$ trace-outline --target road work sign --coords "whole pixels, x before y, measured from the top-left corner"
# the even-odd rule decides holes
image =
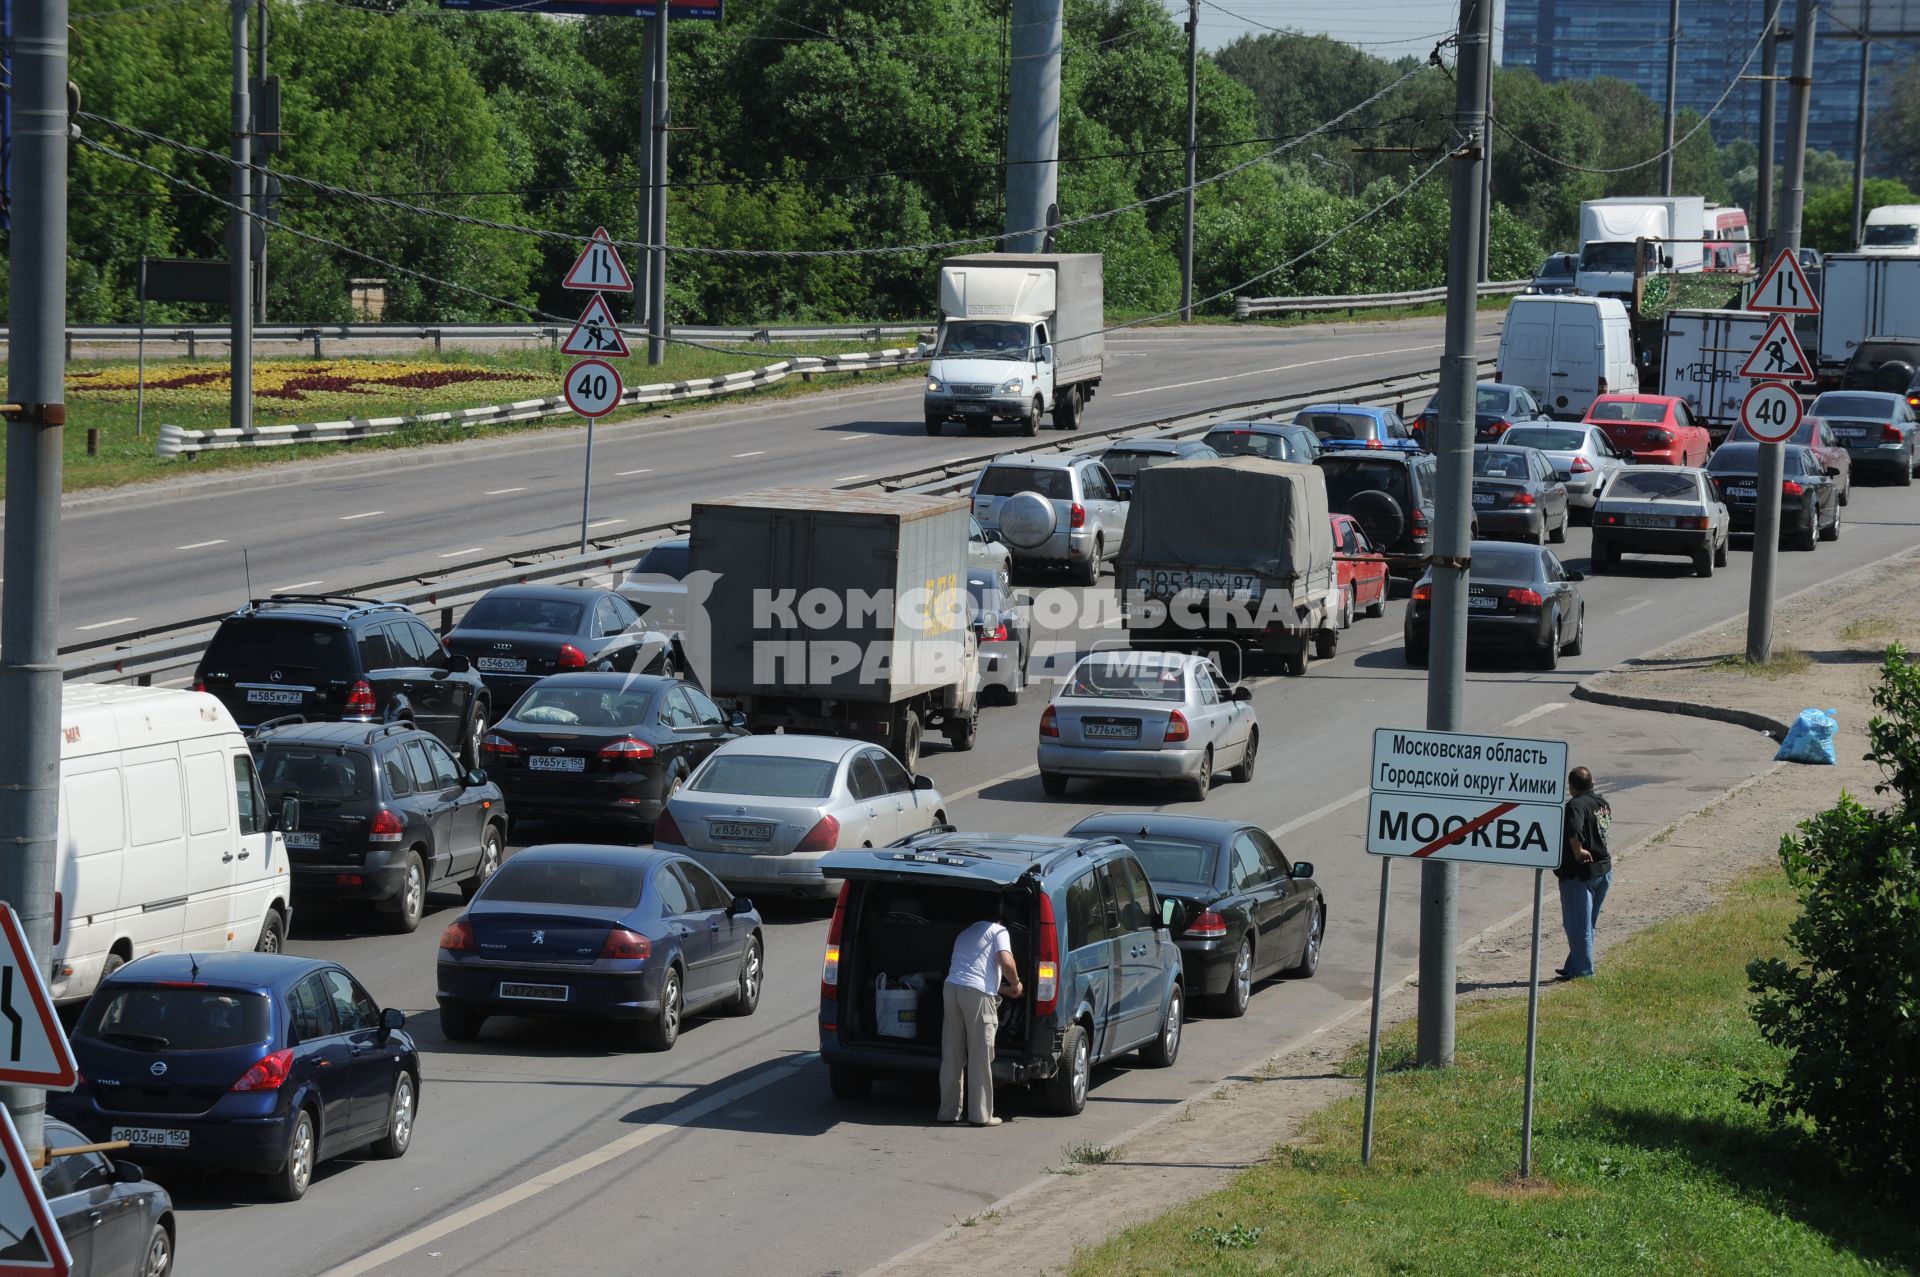
[[[69,1091],[77,1085],[77,1067],[66,1036],[58,1023],[44,979],[28,948],[18,917],[9,904],[0,903],[0,1083]]]
[[[1559,864],[1568,751],[1565,742],[1389,728],[1376,729],[1366,843],[1369,854],[1551,868]]]

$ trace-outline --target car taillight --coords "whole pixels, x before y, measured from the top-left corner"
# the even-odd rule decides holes
[[[1211,910],[1200,912],[1185,929],[1185,935],[1200,938],[1224,938],[1227,932],[1225,921],[1221,915]]]
[[[1410,514],[1410,525],[1415,534],[1426,532],[1428,520],[1423,510],[1416,508]]]
[[[1518,606],[1537,607],[1543,603],[1543,597],[1536,591],[1529,588],[1509,588],[1506,593],[1506,598]]]
[[[601,959],[647,960],[651,955],[651,943],[647,938],[625,928],[614,928],[610,932],[598,955]]]
[[[1680,517],[1676,519],[1676,526],[1681,528],[1695,530],[1703,530],[1710,527],[1710,520],[1705,517],[1693,516],[1689,517]]]
[[[1080,502],[1073,502],[1070,506],[1069,510],[1070,528],[1081,528],[1085,526],[1086,514],[1085,508]]]
[[[57,945],[61,942],[63,931],[63,893],[56,890],[53,897],[53,910],[51,943]]]
[[[599,750],[599,756],[602,760],[635,762],[653,758],[655,752],[652,746],[646,742],[628,737],[610,743]]]
[[[1920,395],[1914,395],[1910,394],[1907,398],[1909,405],[1920,409]]]
[[[834,907],[825,949],[821,985],[821,998],[837,1000],[837,987],[840,958],[840,943],[846,904],[851,885],[851,881],[843,881]]]
[[[663,843],[684,844],[685,840],[670,810],[663,809],[654,823],[653,842],[657,845]]]
[[[1415,601],[1427,602],[1431,600],[1432,588],[1431,584],[1422,583],[1415,586],[1411,593],[1411,598]]]
[[[1904,438],[1902,431],[1892,423],[1882,424],[1880,437],[1883,442],[1902,442]],[[1920,400],[1909,398],[1909,403],[1920,403]]]
[[[1604,514],[1599,517],[1599,522],[1604,525],[1617,525],[1620,521],[1620,516],[1612,514]]]
[[[290,1075],[294,1052],[292,1048],[286,1048],[271,1053],[254,1064],[229,1088],[233,1092],[277,1091],[287,1080]]]
[[[371,716],[377,711],[377,704],[374,692],[369,682],[365,679],[355,680],[348,693],[344,708],[344,714],[349,717],[356,716]]]
[[[564,670],[580,670],[586,667],[586,656],[584,652],[571,644],[563,644],[556,658],[556,668]]]
[[[1050,897],[1043,893],[1039,898],[1038,948],[1034,994],[1036,1003],[1035,1015],[1043,1017],[1054,1014],[1058,995],[1058,973],[1059,951],[1056,922]]]
[[[825,815],[820,818],[795,848],[795,852],[823,852],[835,850],[840,833],[840,823],[833,815]]]
[[[1798,482],[1791,479],[1783,480],[1782,487],[1782,495],[1799,497],[1804,494],[1805,488]]]
[[[1385,447],[1383,442],[1376,438],[1370,438],[1365,445],[1369,448],[1377,449]]]
[[[1660,429],[1650,429],[1643,432],[1642,439],[1644,443],[1655,446],[1667,446],[1673,442],[1673,433]]]
[[[390,809],[382,808],[374,816],[368,827],[368,841],[375,843],[398,843],[405,837],[405,825],[401,818]]]
[[[482,737],[481,748],[484,754],[495,757],[514,757],[520,753],[516,743],[509,739],[494,733],[489,733]]]
[[[1054,706],[1050,705],[1044,710],[1039,726],[1039,735],[1045,737],[1058,738],[1060,734],[1057,721],[1057,714]]]
[[[204,693],[206,690],[206,685],[204,679],[196,678],[191,685],[191,690],[197,693]]]
[[[1523,490],[1511,495],[1510,504],[1518,506],[1532,506],[1536,504],[1536,498],[1529,492]]]
[[[1182,712],[1177,709],[1170,711],[1165,731],[1164,740],[1168,743],[1183,741],[1189,739],[1190,732],[1188,723]]]
[[[989,630],[982,628],[981,641],[990,642],[1007,641],[1008,635],[1006,624],[1002,623]]]
[[[438,947],[442,950],[456,952],[474,951],[477,946],[470,923],[464,919],[458,919],[445,928],[439,940]]]
[[[1594,471],[1594,466],[1583,457],[1577,456],[1572,459],[1569,469],[1571,473],[1582,473]]]

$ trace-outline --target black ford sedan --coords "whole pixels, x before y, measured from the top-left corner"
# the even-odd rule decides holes
[[[1292,862],[1260,826],[1200,817],[1104,813],[1086,818],[1069,831],[1071,837],[1112,836],[1128,844],[1145,869],[1158,897],[1178,901],[1182,909],[1175,921],[1177,942],[1182,952],[1185,986],[1190,993],[1207,995],[1220,1014],[1234,1018],[1246,1013],[1254,982],[1275,974],[1310,978],[1317,970],[1326,921],[1325,901],[1308,862]]]
[[[671,674],[673,657],[670,637],[648,627],[629,600],[609,590],[538,585],[511,585],[494,589],[477,601],[444,640],[449,651],[467,657],[492,693],[495,709],[504,710],[545,675],[571,671],[608,670]]]
[[[1540,669],[1556,669],[1561,655],[1580,655],[1584,636],[1584,601],[1574,584],[1584,579],[1583,573],[1565,568],[1553,553],[1540,548],[1477,540],[1472,542],[1468,587],[1467,641],[1469,653],[1494,647],[1532,652]],[[1420,669],[1428,665],[1433,580],[1430,570],[1414,586],[1404,620],[1404,650],[1407,664]]]

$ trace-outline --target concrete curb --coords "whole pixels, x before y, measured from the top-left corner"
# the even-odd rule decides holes
[[[1684,701],[1624,694],[1602,690],[1593,685],[1598,679],[1609,676],[1605,674],[1576,683],[1571,694],[1576,699],[1615,707],[1696,717],[1749,728],[1778,741],[1783,740],[1789,729],[1787,725],[1775,719],[1755,712]]]

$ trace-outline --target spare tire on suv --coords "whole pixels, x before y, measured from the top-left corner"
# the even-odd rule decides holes
[[[1002,539],[1014,548],[1030,550],[1044,546],[1053,535],[1056,527],[1056,514],[1052,501],[1036,492],[1026,491],[1007,497],[1002,503],[998,518],[998,528]]]

